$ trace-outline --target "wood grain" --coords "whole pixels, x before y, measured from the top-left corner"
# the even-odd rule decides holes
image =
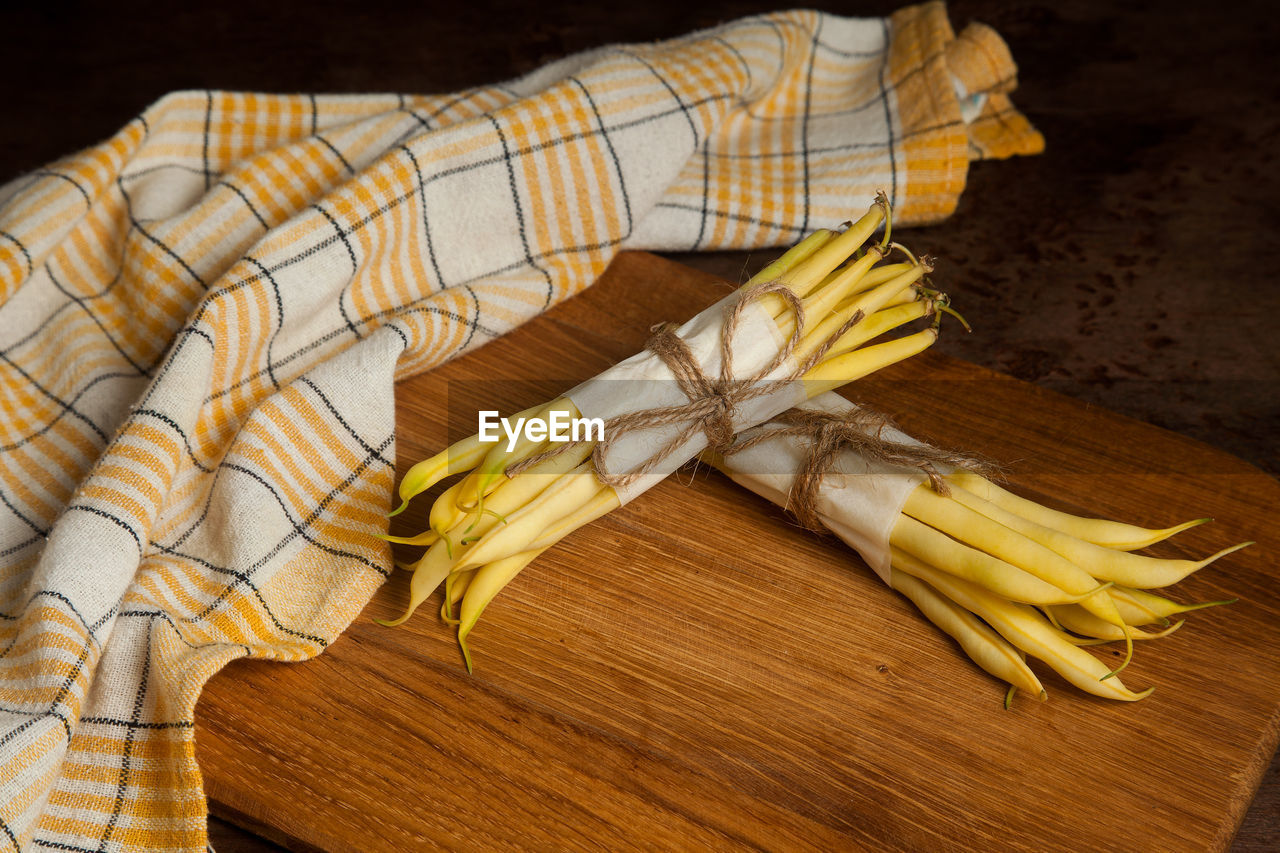
[[[1167,555],[1203,554],[1245,538],[1259,543],[1181,584],[1184,599],[1241,597],[1239,605],[1202,612],[1170,639],[1142,646],[1125,679],[1132,688],[1158,687],[1147,701],[1124,706],[1082,695],[1051,674],[1042,673],[1051,701],[999,708],[1003,692],[838,543],[803,534],[773,507],[706,470],[672,478],[629,506],[572,536],[523,573],[491,606],[471,639],[477,674],[466,675],[450,633],[428,607],[401,629],[384,629],[370,620],[397,614],[407,600],[407,575],[389,581],[341,639],[312,663],[236,662],[210,681],[197,711],[198,753],[213,808],[296,850],[747,848],[1201,850],[1227,847],[1280,737],[1280,603],[1273,570],[1280,485],[1243,462],[1194,442],[952,359],[929,355],[858,386],[857,398],[889,412],[912,434],[985,454],[1007,465],[1012,486],[1053,503],[1155,525],[1211,514],[1218,520],[1157,549]],[[623,254],[595,287],[515,333],[399,388],[399,469],[473,427],[478,402],[512,411],[544,399],[637,349],[652,323],[686,317],[723,295],[727,284],[648,255]],[[427,501],[397,520],[397,531],[424,525]]]

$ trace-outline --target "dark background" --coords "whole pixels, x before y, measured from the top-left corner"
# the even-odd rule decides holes
[[[974,165],[956,215],[940,225],[910,230],[904,240],[943,261],[936,276],[975,327],[974,336],[944,335],[941,350],[1204,441],[1280,475],[1280,346],[1274,326],[1280,313],[1278,206],[1280,135],[1280,25],[1271,3],[1136,3],[959,1],[948,4],[956,30],[973,19],[992,25],[1006,38],[1021,69],[1015,102],[1047,138],[1042,156]],[[0,54],[6,101],[0,124],[0,183],[110,135],[155,99],[174,89],[211,88],[285,92],[443,92],[511,77],[571,52],[611,42],[655,40],[785,5],[727,0],[644,5],[612,2],[383,4],[378,2],[285,4],[229,0],[220,4],[29,4],[0,13],[6,43]],[[1275,761],[1232,849],[1242,851],[1280,850],[1280,762]],[[671,256],[735,281],[764,264],[770,251]],[[221,852],[272,848],[213,819],[213,840]],[[846,15],[883,15],[905,2],[808,3]]]

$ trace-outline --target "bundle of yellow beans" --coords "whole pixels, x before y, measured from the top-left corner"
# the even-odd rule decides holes
[[[1133,702],[1152,692],[1128,690],[1116,675],[1130,662],[1133,641],[1166,636],[1183,623],[1169,624],[1169,617],[1220,602],[1183,605],[1147,591],[1172,585],[1215,560],[1250,543],[1233,546],[1203,560],[1160,559],[1133,553],[1209,519],[1200,519],[1157,531],[1113,521],[1072,516],[1014,495],[976,473],[958,468],[932,472],[932,481],[921,469],[888,463],[845,448],[822,475],[809,502],[819,523],[858,551],[883,580],[910,599],[934,623],[953,637],[979,666],[1009,684],[1006,707],[1017,689],[1046,699],[1040,682],[1024,660],[1027,654],[1042,661],[1072,684],[1097,696]],[[706,453],[703,458],[752,491],[786,508],[794,498],[793,488],[812,451],[813,435],[787,426],[791,421],[761,425],[752,444],[750,432],[738,437],[742,452]],[[857,407],[835,394],[825,394],[798,407],[835,423],[856,422]],[[1108,641],[1124,641],[1127,650],[1122,665],[1112,670],[1082,647]],[[909,454],[920,445],[905,435],[880,426],[878,439]],[[1139,626],[1161,624],[1164,630],[1148,634]]]
[[[391,541],[428,548],[408,569],[413,570],[407,613],[389,625],[401,624],[442,582],[445,586],[443,617],[458,626],[458,637],[469,669],[471,665],[466,639],[484,608],[516,574],[564,536],[637,496],[707,447],[730,442],[734,433],[766,420],[814,394],[825,392],[920,352],[936,339],[938,308],[946,310],[946,298],[924,285],[931,265],[890,240],[890,210],[882,195],[862,217],[841,232],[822,230],[807,237],[737,291],[676,330],[660,329],[644,351],[553,401],[508,418],[507,435],[474,435],[415,465],[400,482],[401,512],[409,500],[448,477],[462,475],[432,504],[428,529],[413,537],[388,537]],[[922,330],[878,343],[874,339],[928,317],[933,321]],[[586,424],[582,433],[554,442],[554,424]],[[889,260],[896,249],[906,260]],[[871,240],[883,225],[883,239]]]

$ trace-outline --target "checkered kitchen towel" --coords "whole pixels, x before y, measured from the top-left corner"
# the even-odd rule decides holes
[[[1008,101],[1016,69],[995,32],[975,24],[956,38],[939,3],[878,20],[792,12],[745,19],[667,43],[611,47],[565,59],[514,82],[443,96],[289,96],[185,91],[163,98],[107,141],[0,187],[0,848],[67,850],[198,848],[205,844],[205,801],[193,751],[193,706],[205,680],[237,656],[299,660],[319,654],[355,617],[391,568],[390,551],[373,534],[386,530],[393,482],[393,383],[486,342],[591,284],[619,248],[682,250],[780,246],[862,209],[880,186],[890,191],[900,223],[934,221],[953,211],[971,159],[1039,152],[1043,141]]]

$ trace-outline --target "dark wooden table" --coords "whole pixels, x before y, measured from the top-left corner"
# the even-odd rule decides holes
[[[975,165],[958,211],[948,222],[910,234],[910,242],[943,258],[940,274],[977,330],[972,337],[949,336],[941,350],[1205,441],[1280,475],[1280,351],[1270,325],[1280,313],[1280,291],[1271,274],[1280,258],[1277,155],[1280,148],[1280,75],[1276,55],[1280,27],[1269,4],[1055,2],[1026,3],[976,0],[950,3],[953,24],[981,19],[1006,37],[1022,70],[1015,101],[1045,135],[1049,149],[1040,157]],[[573,51],[609,42],[658,39],[777,6],[759,2],[478,4],[311,3],[302,11],[286,11],[269,4],[227,0],[209,8],[183,4],[165,11],[126,2],[100,8],[27,5],[5,13],[6,119],[0,125],[0,182],[106,136],[166,91],[183,88],[350,92],[369,91],[438,92],[506,78]],[[1237,852],[1280,848],[1280,769],[1275,761],[1235,842]],[[767,252],[672,256],[735,281],[762,263]],[[219,850],[259,849],[257,840],[215,820],[211,824]],[[855,4],[805,3],[842,14],[881,15],[902,4],[871,0]]]

